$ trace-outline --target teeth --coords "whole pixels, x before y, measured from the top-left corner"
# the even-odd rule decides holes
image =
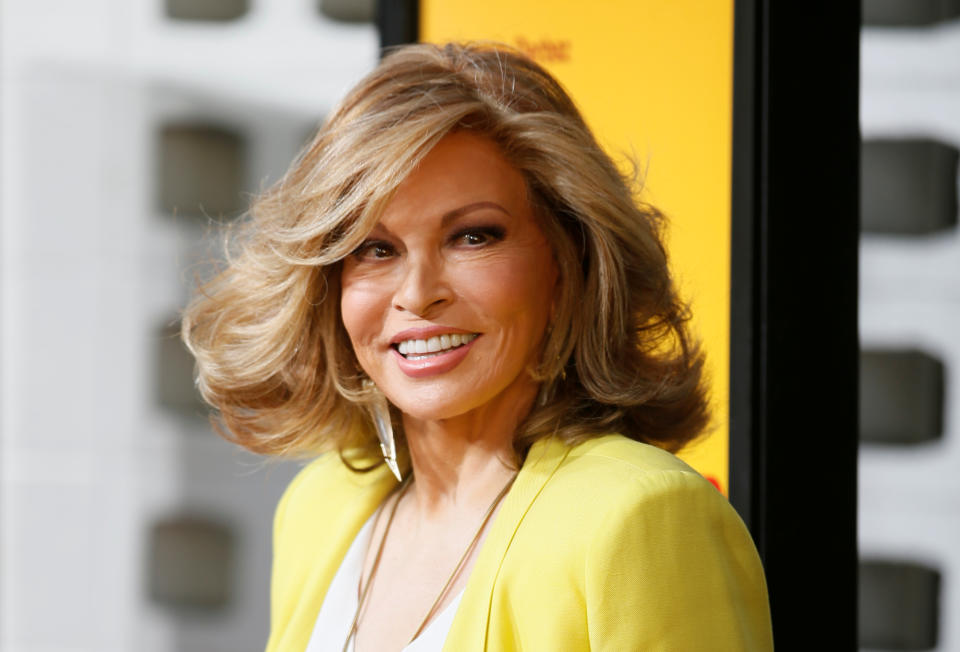
[[[426,357],[424,354],[433,354],[455,348],[468,343],[477,337],[477,334],[444,334],[439,336],[435,336],[428,339],[405,340],[398,344],[398,351],[405,356],[409,356]]]

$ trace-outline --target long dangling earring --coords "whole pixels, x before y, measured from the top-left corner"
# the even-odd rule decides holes
[[[400,472],[397,460],[395,440],[387,401],[384,395],[370,379],[364,379],[363,384],[369,398],[368,404],[374,423],[383,456],[386,464],[398,481],[402,481],[402,476]]]

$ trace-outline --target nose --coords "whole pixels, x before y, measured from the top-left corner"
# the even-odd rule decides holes
[[[394,296],[394,307],[398,310],[408,312],[423,318],[429,318],[452,300],[453,293],[445,278],[443,262],[432,256],[422,255],[407,255],[401,270],[402,278]]]

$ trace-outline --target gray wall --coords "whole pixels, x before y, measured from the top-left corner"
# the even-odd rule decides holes
[[[238,450],[213,435],[192,387],[192,363],[173,335],[178,312],[216,252],[216,225],[234,218],[252,194],[282,173],[306,137],[346,89],[376,63],[377,35],[373,25],[327,19],[312,0],[212,0],[164,3],[160,0],[4,0],[0,16],[2,148],[0,266],[0,368],[2,372],[0,462],[0,649],[15,652],[70,650],[95,652],[261,650],[267,633],[271,518],[275,502],[297,465],[266,462]]]

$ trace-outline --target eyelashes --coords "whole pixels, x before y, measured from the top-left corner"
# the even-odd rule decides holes
[[[461,228],[449,236],[447,244],[454,247],[462,247],[470,249],[479,248],[492,245],[505,239],[506,235],[506,229],[498,225],[486,225]],[[369,239],[360,244],[350,255],[359,260],[382,260],[392,258],[398,254],[398,248],[389,241],[380,239]]]
[[[380,240],[366,240],[351,253],[352,257],[359,259],[383,259],[391,257],[396,253],[395,247],[388,242]]]
[[[501,241],[505,238],[506,232],[504,228],[496,225],[490,225],[486,226],[472,227],[462,229],[454,233],[451,238],[452,243],[474,247]]]

